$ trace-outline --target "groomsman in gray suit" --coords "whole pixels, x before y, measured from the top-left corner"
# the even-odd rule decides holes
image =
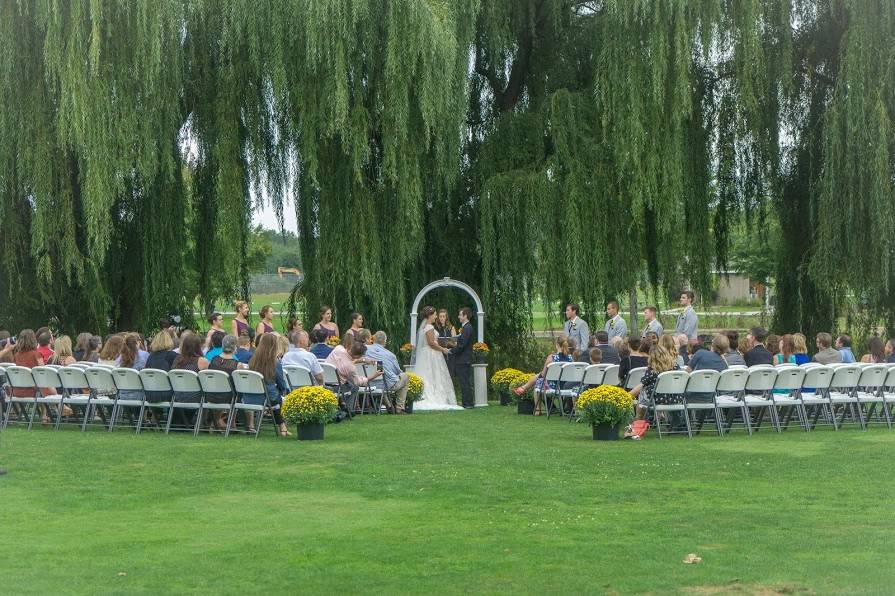
[[[580,350],[586,350],[590,342],[590,332],[587,323],[579,317],[580,309],[577,304],[572,303],[567,305],[565,312],[567,319],[564,328],[567,336],[576,340]]]
[[[609,319],[606,323],[604,329],[607,334],[610,341],[615,337],[619,337],[623,339],[627,336],[627,326],[625,320],[619,315],[619,305],[617,301],[612,300],[607,303],[606,314]]]
[[[646,324],[642,333],[642,338],[646,337],[648,333],[655,333],[657,336],[661,337],[664,331],[664,329],[657,317],[657,308],[654,306],[647,306],[644,310],[644,317]]]
[[[675,329],[675,335],[681,334],[685,334],[691,342],[697,337],[698,318],[692,305],[694,298],[694,293],[688,290],[682,293],[680,297],[680,304],[684,309],[678,317]]]

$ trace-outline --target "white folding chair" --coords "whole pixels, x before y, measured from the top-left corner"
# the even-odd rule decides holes
[[[627,376],[625,383],[625,389],[629,391],[633,390],[636,386],[640,384],[643,376],[647,370],[646,367],[638,367],[630,370]]]
[[[770,396],[774,404],[774,413],[778,432],[787,428],[794,410],[799,418],[799,423],[806,432],[809,430],[806,411],[801,396],[805,374],[804,370],[793,365],[788,367],[779,367]]]
[[[837,427],[842,427],[848,416],[864,430],[865,424],[862,412],[855,394],[859,383],[862,368],[853,364],[845,364],[834,367],[833,376],[830,383],[830,387],[827,394],[830,400],[832,409],[835,417],[837,405],[841,407],[842,414],[837,423]]]
[[[112,378],[117,390],[116,408],[110,424],[114,425],[122,414],[125,408],[138,409],[138,416],[133,425],[136,433],[141,427],[145,409],[146,399],[144,388],[138,370],[122,367],[111,370]]]
[[[302,387],[315,385],[314,379],[309,369],[296,365],[284,365],[283,369],[286,380],[291,390],[294,390]]]
[[[266,387],[263,376],[259,372],[248,370],[237,370],[232,373],[232,380],[238,398],[234,403],[234,414],[241,411],[246,416],[258,416],[255,422],[255,438],[259,437],[265,408],[269,406]],[[229,436],[232,426],[232,417],[225,435]],[[257,403],[257,395],[263,396],[261,402]],[[256,401],[244,401],[248,398]]]
[[[112,376],[112,368],[101,366],[94,366],[84,371],[92,395],[85,413],[88,425],[91,424],[93,416],[98,412],[108,431],[112,431],[114,427],[114,419],[117,412],[117,403],[118,391]]]
[[[552,362],[547,365],[544,377],[540,388],[541,402],[547,410],[549,418],[549,412],[552,405],[553,398],[558,395],[560,384],[563,374],[563,367],[568,363],[564,362]]]
[[[676,414],[682,414],[684,421],[687,435],[692,438],[692,431],[690,425],[689,417],[686,413],[686,406],[684,400],[684,396],[689,378],[689,373],[681,370],[673,370],[660,373],[653,391],[650,397],[651,408],[654,413],[655,428],[660,439],[662,438],[662,419],[663,415],[673,419]],[[666,404],[658,404],[655,396],[678,396],[679,402]],[[668,422],[670,430],[666,434],[681,432],[674,430],[671,419]],[[632,369],[632,373],[639,369]]]
[[[564,364],[562,372],[562,382],[557,385],[554,396],[559,398],[560,408],[560,416],[565,416],[565,405],[567,400],[570,405],[569,409],[570,413],[574,408],[573,404],[575,399],[580,392],[585,371],[589,365],[583,362],[573,362]],[[550,416],[550,409],[548,406],[547,411],[548,420]]]
[[[602,384],[614,386],[618,386],[620,383],[619,373],[620,367],[618,364],[609,365],[605,370],[604,376]]]
[[[872,423],[886,424],[888,428],[892,429],[892,424],[890,412],[885,400],[884,393],[888,373],[890,369],[884,364],[868,364],[862,367],[855,396],[858,402],[857,406],[866,425]],[[878,406],[880,411],[875,411]]]
[[[203,370],[198,373],[198,380],[203,393],[203,398],[200,404],[198,415],[200,419],[205,411],[227,411],[227,427],[229,428],[232,418],[234,412],[235,396],[230,374],[221,370]],[[220,403],[209,400],[209,396],[223,395],[228,393],[231,399],[226,403]],[[213,425],[209,425],[209,432],[211,432]]]
[[[596,387],[602,384],[606,374],[606,370],[613,365],[597,364],[587,366],[584,370],[579,390],[573,397],[572,406],[569,412],[569,423],[573,422],[577,415],[576,407],[577,401],[577,397],[583,391],[589,388]]]
[[[890,405],[895,404],[895,365],[889,364],[887,366],[887,373],[881,393],[883,398],[883,404],[889,414],[891,420],[892,410]]]
[[[68,405],[74,411],[80,410],[82,413],[81,430],[84,431],[88,422],[87,414],[88,406],[91,401],[92,396],[86,376],[82,367],[69,366],[71,367],[64,367],[58,372],[63,389],[63,397],[62,402],[63,406]]]
[[[778,371],[772,366],[759,365],[750,367],[745,389],[744,399],[746,408],[749,414],[746,421],[752,430],[758,430],[763,420],[765,411],[767,411],[772,424],[779,431],[774,403],[768,394],[773,388]],[[752,409],[759,409],[754,421],[750,418]]]
[[[817,427],[821,414],[824,418],[824,423],[830,423],[834,428],[838,428],[830,399],[828,395],[828,391],[835,370],[827,366],[813,363],[817,365],[805,367],[805,376],[802,382],[801,398],[806,417],[807,426],[809,430]],[[810,409],[814,410],[813,420],[808,420],[807,415]]]
[[[385,385],[384,377],[381,376],[376,380],[371,383],[369,381],[366,386],[361,387],[361,391],[365,391],[372,407],[378,415],[383,410],[383,402],[390,402],[394,404],[395,400],[388,390]],[[369,378],[378,371],[378,365],[370,363],[362,363],[358,365],[357,374]]]
[[[323,383],[325,387],[331,390],[337,395],[340,405],[344,405],[349,417],[353,415],[353,408],[349,408],[346,399],[351,397],[352,392],[349,386],[344,383],[336,367],[330,363],[326,362],[321,362],[321,366],[323,373]]]
[[[197,437],[201,420],[202,396],[202,389],[196,372],[188,370],[176,369],[168,372],[168,376],[173,390],[171,404],[166,426],[166,434],[170,432],[173,417],[176,411],[180,410],[186,412],[196,412],[196,419],[193,425],[193,435]],[[185,396],[194,396],[199,395],[199,401],[185,401],[193,397],[186,398]]]
[[[723,431],[724,425],[724,412],[729,412],[727,423],[727,433],[733,429],[736,411],[739,411],[742,421],[742,428],[751,435],[751,429],[748,410],[745,403],[744,394],[749,372],[746,367],[730,367],[720,373],[715,392],[715,406],[720,417]]]
[[[31,371],[32,376],[40,394],[39,402],[47,406],[53,405],[56,409],[56,420],[53,428],[58,430],[64,409],[62,404],[63,394],[61,381],[58,371],[61,367],[47,365],[34,367]],[[56,393],[44,393],[49,388],[55,389]]]
[[[139,371],[139,377],[144,389],[144,408],[150,412],[157,410],[164,410],[167,420],[172,416],[172,403],[173,389],[166,371],[157,369],[150,369],[146,368]],[[138,434],[142,429],[142,421],[143,417],[142,415],[137,430]],[[153,423],[158,429],[158,425],[153,416]]]
[[[17,423],[23,423],[27,413],[28,428],[31,429],[33,422],[33,412],[31,408],[37,409],[35,400],[38,394],[30,369],[26,367],[20,367],[13,364],[5,367],[5,380],[8,390],[6,391],[7,397],[6,409],[3,421],[3,429],[8,426],[13,410],[16,414]],[[28,395],[15,396],[17,390]]]
[[[684,399],[686,414],[690,419],[691,430],[695,424],[697,434],[701,430],[706,417],[710,412],[713,416],[718,435],[722,435],[722,429],[719,411],[716,407],[715,394],[721,372],[714,370],[698,370],[690,373],[685,390]],[[701,395],[709,396],[709,401],[702,401]]]
[[[85,362],[75,362],[68,366],[71,367],[79,368],[84,369],[91,368],[93,365],[93,363]]]

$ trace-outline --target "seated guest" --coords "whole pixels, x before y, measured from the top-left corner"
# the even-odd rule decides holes
[[[842,354],[837,350],[832,348],[832,336],[828,333],[822,332],[817,334],[816,339],[816,346],[818,350],[813,359],[817,363],[824,364],[842,363]]]
[[[750,350],[743,356],[747,366],[753,366],[761,364],[765,364],[769,365],[773,364],[773,355],[767,349],[764,344],[767,339],[767,331],[761,327],[753,327],[749,332],[747,339],[750,345]]]
[[[240,363],[244,364],[248,364],[254,352],[251,346],[251,339],[247,332],[239,335],[237,342],[238,347],[235,353],[235,356]]]
[[[689,338],[686,334],[680,333],[682,334],[676,334],[674,337],[677,347],[676,349],[677,353],[682,359],[685,365],[686,365],[689,359]]]
[[[685,366],[685,359],[680,355],[678,342],[673,334],[667,333],[669,334],[664,334],[659,338],[658,345],[659,345],[675,356],[675,363],[679,369],[683,369]]]
[[[572,357],[573,361],[577,362],[582,361],[582,353],[579,349],[576,339],[572,337],[568,337],[567,340],[570,354]],[[587,358],[587,354],[585,352],[583,355],[585,360]]]
[[[891,339],[886,342],[885,347],[886,363],[895,363],[895,339]]]
[[[631,353],[625,341],[622,337],[612,337],[609,341],[610,346],[614,347],[618,355],[620,363],[626,357]]]
[[[629,336],[627,341],[629,350],[629,354],[621,360],[619,371],[620,384],[624,387],[629,373],[632,369],[640,367],[646,367],[648,360],[648,354],[651,347],[649,340],[640,338],[633,336]]]
[[[49,360],[48,364],[63,366],[68,366],[76,362],[77,362],[73,354],[71,338],[66,335],[63,335],[56,339],[54,343],[55,353]]]
[[[534,386],[535,391],[534,396],[535,407],[534,416],[541,416],[540,403],[540,393],[545,388],[544,381],[548,365],[557,362],[572,362],[572,357],[569,351],[567,335],[558,335],[555,340],[555,351],[546,357],[541,372],[522,386],[518,387],[514,390],[519,397]],[[548,388],[556,389],[552,385]]]
[[[93,337],[92,334],[85,332],[81,332],[76,338],[73,354],[77,362],[81,362],[87,360],[87,356],[91,353],[90,347],[90,343]],[[95,349],[91,352],[95,353]]]
[[[779,338],[777,352],[774,356],[772,363],[776,365],[785,363],[796,364],[795,348],[792,334],[785,334]]]
[[[728,330],[723,332],[727,336],[729,344],[729,350],[724,356],[728,366],[739,365],[746,365],[745,361],[741,353],[737,349],[739,345],[739,333],[735,330]]]
[[[774,360],[780,352],[779,344],[780,336],[773,334],[769,334],[765,342],[765,346],[772,355],[772,357]]]
[[[312,333],[311,337],[314,342],[309,351],[316,356],[319,360],[325,360],[333,350],[333,348],[327,345],[326,342],[327,338],[331,336],[321,329],[315,329]]]
[[[188,370],[197,373],[208,368],[209,364],[208,360],[202,355],[203,340],[198,334],[191,333],[182,340],[180,348],[180,352],[172,365],[171,370]],[[199,392],[175,392],[175,399],[182,402],[197,403],[201,401],[202,394],[200,390]]]
[[[397,357],[385,347],[387,340],[385,331],[377,331],[373,336],[373,343],[367,346],[365,354],[366,358],[381,365],[383,374],[382,379],[383,387],[391,394],[395,394],[395,405],[391,404],[387,395],[386,398],[388,407],[394,407],[395,413],[400,414],[404,413],[405,409],[409,378],[407,374],[401,370]]]
[[[14,363],[14,355],[15,343],[13,343],[11,335],[7,330],[0,330],[0,363]]]
[[[364,328],[359,331],[355,336],[356,340],[365,345],[368,345],[372,343],[372,334],[369,329]]]
[[[211,333],[209,340],[210,342],[210,347],[205,354],[205,358],[210,362],[222,352],[222,343],[226,333],[217,330]]]
[[[852,351],[852,339],[850,335],[843,334],[838,337],[836,341],[836,348],[842,356],[842,363],[855,363],[856,359]]]
[[[241,368],[247,368],[247,365],[242,364],[234,357],[237,345],[237,337],[226,334],[222,340],[221,353],[216,356],[209,362],[208,370],[216,370],[225,372],[232,377],[233,372]],[[233,391],[220,393],[205,393],[206,402],[218,404],[230,404],[233,399]],[[214,410],[209,424],[220,430],[226,430],[226,420],[227,412],[222,410]]]
[[[609,364],[620,364],[620,358],[617,350],[609,344],[609,339],[608,334],[604,331],[598,331],[595,335],[595,346],[601,350],[602,356],[602,363]]]
[[[871,337],[868,342],[868,353],[861,358],[861,363],[885,363],[887,359],[885,352],[885,346],[882,340],[878,337]]]
[[[13,352],[15,365],[28,368],[33,368],[37,366],[43,366],[46,362],[38,349],[37,337],[34,331],[30,329],[24,329],[19,334]],[[24,388],[12,388],[12,395],[16,397],[35,397],[35,389],[26,387]],[[45,425],[50,423],[49,411],[46,406],[40,405],[41,417],[41,423]],[[56,394],[56,388],[40,388],[40,392],[45,395]]]
[[[647,369],[640,383],[630,391],[631,396],[636,399],[635,418],[642,421],[645,417],[660,373],[672,370],[678,370],[675,355],[658,344],[650,350],[648,360]],[[680,396],[656,396],[656,402],[663,404],[680,403]]]
[[[807,352],[807,344],[806,337],[800,333],[792,334],[794,351],[794,359],[796,364],[800,365],[808,363],[810,359]]]
[[[349,412],[354,412],[359,387],[365,385],[371,380],[381,375],[379,371],[370,378],[357,375],[355,365],[355,361],[363,356],[366,350],[366,346],[355,340],[355,334],[348,330],[343,336],[342,343],[334,348],[325,361],[336,368],[343,385],[349,389],[350,395],[345,401],[345,405]]]
[[[289,333],[290,346],[282,359],[282,365],[296,365],[304,368],[310,371],[314,381],[318,384],[323,384],[323,370],[317,358],[308,350],[309,340],[307,332],[300,330]]]
[[[745,356],[751,347],[747,337],[741,337],[737,345],[737,351],[744,360],[745,363]]]
[[[49,362],[53,355],[54,351],[51,346],[53,342],[53,337],[50,331],[46,329],[37,334],[38,349],[45,362]]]
[[[139,360],[139,352],[138,335],[134,333],[130,333],[123,336],[123,340],[118,361],[118,366],[125,368],[131,368],[136,370],[140,370],[143,364]],[[139,399],[135,397],[133,399]]]
[[[602,360],[602,351],[598,348],[595,347],[590,349],[588,353],[589,357],[589,363],[593,365],[594,364],[600,364]]]
[[[169,371],[177,357],[177,353],[173,349],[174,345],[171,336],[168,332],[163,330],[158,332],[154,337],[150,345],[150,353],[146,363],[145,368]]]
[[[260,334],[257,348],[248,365],[249,369],[259,373],[263,376],[267,395],[253,395],[249,394],[241,396],[244,403],[264,404],[266,398],[271,406],[271,412],[278,427],[279,436],[291,436],[280,413],[280,406],[282,402],[282,395],[288,392],[289,388],[284,376],[281,362],[278,357],[278,342],[276,336],[269,332]],[[248,419],[248,432],[254,432],[254,414],[249,414]]]
[[[100,353],[98,363],[103,365],[115,367],[119,366],[121,353],[124,346],[124,337],[119,334],[108,337]]]
[[[729,352],[729,341],[726,335],[718,333],[712,340],[711,349],[700,349],[694,352],[687,365],[687,371],[690,372],[698,370],[711,370],[722,371],[728,369],[728,364],[723,357]]]
[[[288,350],[290,346],[290,342],[286,337],[281,335],[277,335],[277,357],[281,359],[285,355]]]

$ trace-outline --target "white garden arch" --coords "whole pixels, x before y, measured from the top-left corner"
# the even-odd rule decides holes
[[[426,294],[435,289],[445,287],[451,287],[463,290],[471,296],[475,303],[477,312],[477,342],[484,342],[484,320],[485,314],[483,305],[477,293],[466,283],[446,277],[440,280],[434,281],[422,288],[415,298],[410,315],[410,326],[409,335],[411,344],[416,344],[416,337],[418,314],[418,310],[422,299]]]

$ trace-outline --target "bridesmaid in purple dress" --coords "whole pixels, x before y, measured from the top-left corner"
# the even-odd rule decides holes
[[[238,338],[244,334],[248,336],[250,340],[254,338],[255,330],[251,328],[248,320],[249,310],[249,305],[243,301],[236,301],[234,305],[236,310],[236,315],[231,323],[231,334]]]
[[[323,304],[320,308],[320,321],[314,326],[313,330],[321,330],[325,335],[322,341],[325,342],[330,337],[340,337],[338,326],[333,321],[333,315],[331,307]]]
[[[260,341],[260,337],[266,334],[273,334],[277,335],[272,324],[273,316],[273,308],[269,305],[264,305],[259,312],[261,320],[255,328],[257,342]]]

